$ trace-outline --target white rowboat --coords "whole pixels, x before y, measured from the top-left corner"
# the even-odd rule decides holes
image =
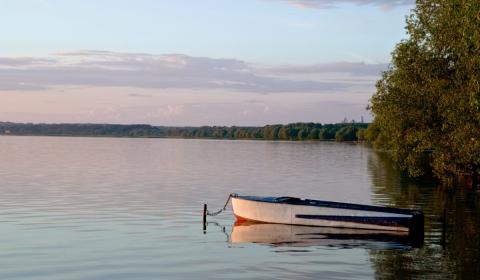
[[[239,222],[244,220],[267,223],[312,226],[332,227],[358,229],[397,231],[423,234],[423,224],[424,220],[422,211],[385,207],[316,200],[304,199],[292,197],[266,197],[231,195],[233,212]]]

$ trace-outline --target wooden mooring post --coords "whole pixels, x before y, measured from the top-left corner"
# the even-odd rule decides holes
[[[207,223],[206,219],[207,213],[207,204],[204,204],[203,217],[203,229],[204,233],[206,233]]]

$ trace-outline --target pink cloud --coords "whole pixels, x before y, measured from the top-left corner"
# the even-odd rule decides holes
[[[38,90],[56,86],[72,85],[77,86],[126,87],[160,89],[220,89],[232,91],[254,92],[262,94],[280,92],[314,92],[337,91],[345,90],[356,85],[344,80],[338,80],[320,81],[306,77],[302,79],[298,79],[298,74],[304,74],[341,73],[349,75],[368,75],[377,78],[381,69],[386,69],[386,64],[351,63],[347,62],[298,66],[293,65],[266,67],[260,67],[254,64],[235,59],[225,59],[201,57],[195,57],[179,54],[156,55],[152,54],[122,53],[103,51],[77,51],[79,52],[60,53],[47,58],[0,58],[0,90]],[[288,74],[297,76],[292,79]]]

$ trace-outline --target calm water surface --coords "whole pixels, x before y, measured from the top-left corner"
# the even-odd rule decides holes
[[[445,190],[430,184],[404,179],[392,166],[386,157],[364,146],[321,142],[285,142],[95,138],[27,137],[0,137],[0,279],[311,279],[384,279],[415,278],[476,279],[480,273],[480,203],[478,191],[469,189]],[[301,228],[266,229],[256,228],[253,242],[236,243],[234,237],[251,228],[234,226],[234,219],[230,209],[225,214],[209,218],[208,230],[203,233],[201,212],[204,202],[213,210],[219,209],[230,192],[252,195],[292,196],[423,209],[426,215],[426,234],[424,244],[419,247],[395,240],[322,237],[314,242],[298,242],[294,239],[288,240],[288,233],[302,232]],[[441,218],[445,208],[447,224],[446,235],[442,234]],[[271,236],[283,234],[283,242],[277,243]]]

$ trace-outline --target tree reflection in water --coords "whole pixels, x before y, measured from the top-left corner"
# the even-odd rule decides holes
[[[371,258],[376,271],[377,278],[384,279],[434,278],[451,279],[478,279],[480,272],[480,195],[477,189],[457,188],[447,189],[437,185],[433,180],[414,180],[406,178],[393,165],[385,153],[378,152],[372,153],[368,161],[368,167],[372,182],[372,191],[375,204],[406,208],[421,208],[425,214],[425,242],[423,247],[404,251],[390,250],[370,250]],[[444,236],[442,219],[444,215],[444,209],[446,214],[446,230]]]

